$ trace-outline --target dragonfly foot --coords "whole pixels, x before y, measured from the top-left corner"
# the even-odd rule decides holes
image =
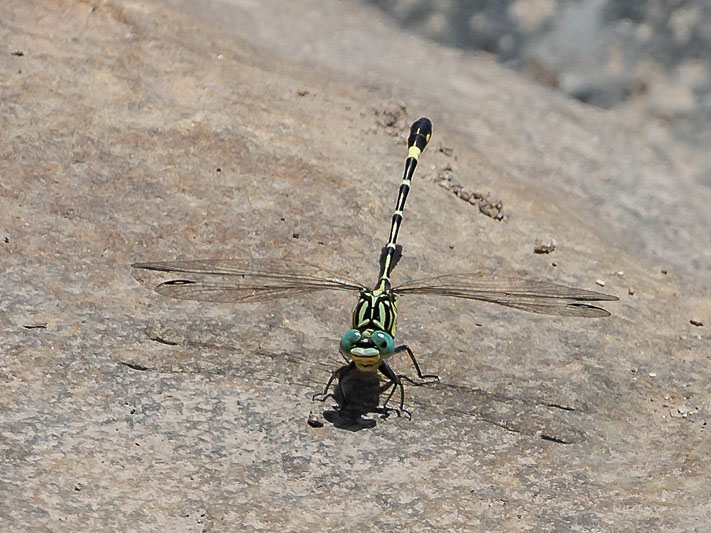
[[[394,409],[398,416],[399,417],[405,415],[409,421],[410,419],[411,421],[412,417],[411,412],[403,407],[399,407]]]
[[[405,375],[398,376],[402,379],[413,385],[418,386],[427,385],[440,382],[439,376],[426,374],[426,375],[419,376],[423,381],[417,381]]]
[[[334,397],[332,393],[320,392],[319,393],[315,393],[312,397],[312,401],[315,401],[324,402],[328,399]]]

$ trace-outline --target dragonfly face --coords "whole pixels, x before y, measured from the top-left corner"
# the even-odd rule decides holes
[[[341,338],[340,347],[343,355],[353,361],[359,370],[375,372],[383,361],[387,360],[394,352],[395,348],[393,339],[391,335],[381,330],[360,332],[358,329],[351,329],[344,334]]]
[[[352,329],[348,331],[342,336],[340,345],[342,354],[354,362],[360,370],[373,371],[377,370],[381,362],[387,359],[394,351],[394,339],[397,322],[397,298],[391,291],[378,289],[371,291],[363,288],[352,315]]]

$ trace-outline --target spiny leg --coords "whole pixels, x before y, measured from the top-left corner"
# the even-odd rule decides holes
[[[312,397],[312,401],[317,401],[325,402],[329,398],[333,397],[333,394],[328,392],[334,380],[337,378],[339,382],[338,386],[340,387],[340,380],[350,371],[355,367],[355,363],[351,361],[350,363],[341,367],[335,371],[333,371],[322,393],[315,393]],[[341,388],[341,392],[345,402],[345,394]]]
[[[401,345],[395,348],[394,354],[406,352],[411,360],[417,372],[419,378],[424,380],[429,378],[431,381],[416,382],[404,375],[399,376],[405,379],[411,383],[415,385],[421,385],[434,382],[440,382],[438,375],[432,374],[423,374],[421,370],[420,366],[414,354],[408,345]]]
[[[389,381],[392,388],[387,398],[383,404],[383,409],[387,410],[387,405],[392,397],[396,389],[399,389],[400,393],[400,397],[399,408],[395,409],[399,416],[401,413],[405,413],[411,419],[411,413],[404,408],[404,388],[402,383],[401,376],[397,375],[389,365],[384,360],[379,365],[378,369]],[[385,390],[390,387],[389,385]]]

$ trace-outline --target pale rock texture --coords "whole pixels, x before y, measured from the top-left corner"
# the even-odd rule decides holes
[[[708,463],[711,375],[708,326],[711,321],[709,188],[694,182],[693,174],[628,128],[625,120],[534,85],[490,60],[423,41],[379,17],[378,9],[351,2],[211,2],[8,0],[0,5],[0,269],[0,521],[7,530],[105,531],[366,530],[556,530],[706,529],[711,512]],[[474,302],[402,297],[398,339],[414,348],[425,371],[439,374],[442,383],[405,389],[412,420],[394,415],[352,427],[329,422],[331,405],[310,400],[340,363],[337,340],[347,327],[355,295],[320,293],[291,300],[238,306],[166,300],[135,283],[129,266],[133,261],[256,256],[301,258],[372,284],[401,174],[408,124],[423,114],[434,122],[434,136],[415,175],[401,235],[404,254],[393,280],[489,268],[589,288],[618,295],[607,319],[581,320],[538,316]],[[485,215],[473,193],[502,207],[502,220]],[[551,254],[533,254],[535,240],[557,242]],[[458,192],[440,178],[447,166],[459,185]],[[306,424],[311,411],[326,423],[319,429]],[[405,357],[395,362],[400,372],[413,373]]]

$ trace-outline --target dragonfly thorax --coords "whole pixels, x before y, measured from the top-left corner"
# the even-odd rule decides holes
[[[370,334],[374,331],[384,331],[394,338],[396,333],[397,321],[397,297],[391,290],[372,290],[362,289],[360,294],[359,299],[353,311],[351,327],[361,332]]]

